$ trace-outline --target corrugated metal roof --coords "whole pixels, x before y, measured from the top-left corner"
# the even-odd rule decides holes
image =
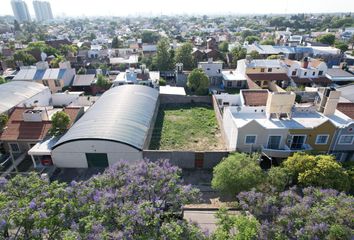
[[[76,140],[95,139],[100,139],[119,142],[129,145],[140,150],[143,149],[155,110],[158,97],[158,91],[150,87],[138,85],[125,85],[113,88],[103,94],[98,100],[69,130],[56,144],[53,149],[64,143]]]
[[[2,84],[0,86],[0,113],[1,113],[5,112],[19,104],[24,101],[47,89],[48,88],[40,84],[34,82],[24,81],[13,81],[8,83]]]

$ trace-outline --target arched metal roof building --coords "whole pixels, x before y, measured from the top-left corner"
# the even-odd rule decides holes
[[[158,104],[158,91],[150,87],[138,85],[125,85],[113,88],[103,94],[98,100],[68,131],[52,148],[52,152],[54,163],[59,166],[66,167],[59,162],[65,158],[70,158],[70,153],[74,162],[78,156],[77,153],[82,153],[81,157],[88,153],[92,153],[107,154],[108,165],[121,159],[128,160],[142,156],[141,152],[146,145],[149,144],[149,135],[153,126]],[[128,154],[132,152],[136,153],[140,151],[140,154]],[[66,159],[65,163],[71,160]]]

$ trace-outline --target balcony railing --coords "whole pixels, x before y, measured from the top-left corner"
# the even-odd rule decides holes
[[[299,151],[307,151],[312,150],[312,147],[310,145],[306,144],[301,144],[303,145],[296,149],[292,149],[288,146],[286,145],[283,146],[285,147],[274,149],[269,147],[265,145],[262,146],[262,153],[263,153],[270,157],[281,158],[286,158],[292,154],[293,153]]]

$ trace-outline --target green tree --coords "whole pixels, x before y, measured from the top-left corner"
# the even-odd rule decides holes
[[[271,55],[266,58],[271,60],[273,59],[277,59],[280,57],[277,55]]]
[[[159,80],[159,86],[166,86],[167,83],[165,79],[161,78]]]
[[[104,89],[108,89],[110,87],[110,83],[108,79],[108,78],[101,74],[98,74],[97,78],[96,85]]]
[[[188,43],[185,43],[176,51],[175,60],[176,63],[183,63],[184,69],[188,70],[192,70],[194,66],[194,62],[192,54],[193,48],[192,44]]]
[[[111,43],[112,47],[111,45],[112,48],[117,48],[121,47],[121,43],[116,35],[112,40],[112,45]]]
[[[265,176],[257,160],[259,156],[255,154],[253,155],[248,155],[244,153],[231,153],[228,157],[224,159],[214,168],[213,172],[212,187],[215,189],[232,194],[236,194],[242,191],[246,191],[252,188],[256,187],[265,180]]]
[[[1,76],[0,77],[0,85],[6,83],[8,81],[4,80],[6,79]]]
[[[287,172],[293,176],[293,181],[303,186],[315,186],[325,188],[331,188],[336,189],[342,191],[348,190],[350,185],[349,180],[349,176],[345,169],[336,161],[333,155],[310,155],[303,153],[296,153],[285,161],[284,161],[283,165]]]
[[[335,41],[335,47],[341,50],[341,53],[343,53],[347,51],[349,49],[348,44],[344,43],[346,42],[340,41]]]
[[[50,64],[52,68],[57,68],[59,67],[59,63],[64,62],[66,60],[64,56],[60,55],[58,55],[53,59],[51,60]]]
[[[240,46],[236,46],[238,47],[233,48],[231,52],[232,56],[232,62],[234,66],[237,66],[237,61],[241,59],[244,59],[245,58],[247,53],[246,49]]]
[[[35,63],[36,61],[36,59],[30,54],[23,50],[19,50],[15,52],[13,56],[15,61],[19,61],[23,62],[24,65],[31,65]]]
[[[218,47],[220,51],[225,53],[229,51],[229,43],[225,41],[221,43],[220,43]]]
[[[154,64],[160,72],[161,71],[166,71],[171,70],[174,68],[174,64],[173,59],[170,54],[169,49],[170,48],[168,39],[164,38],[163,38],[158,42],[157,47],[157,51],[156,55],[153,59]]]
[[[246,41],[250,44],[254,43],[255,41],[259,42],[260,40],[260,38],[256,36],[248,36],[245,38],[245,42]]]
[[[249,36],[252,36],[253,34],[253,32],[249,30],[246,30],[242,32],[241,35],[242,39],[246,40],[245,39]]]
[[[17,20],[14,20],[14,30],[18,32],[22,31],[21,30],[20,25]]]
[[[70,118],[68,114],[63,111],[58,111],[52,116],[51,123],[52,125],[50,131],[49,129],[49,134],[53,136],[58,136],[62,134],[66,131],[68,127],[70,122]]]
[[[259,53],[255,50],[254,50],[252,51],[251,51],[249,55],[250,55],[252,59],[261,59],[261,57]]]
[[[193,92],[199,95],[203,95],[207,93],[209,85],[209,79],[207,75],[200,69],[195,69],[188,75],[187,85],[191,90]]]
[[[275,45],[275,43],[273,39],[266,39],[262,41],[259,43],[262,45]]]
[[[149,31],[147,30],[142,32],[141,37],[143,43],[155,43],[159,40],[160,36],[159,33],[153,31]]]
[[[217,212],[216,216],[218,220],[217,224],[217,228],[215,232],[212,237],[212,239],[219,240],[253,240],[257,239],[260,226],[260,224],[256,218],[252,216],[247,216],[239,214],[235,215],[229,214],[224,207]]]
[[[333,45],[335,41],[335,35],[331,34],[327,34],[320,36],[316,39],[317,41],[322,43],[324,44]]]
[[[89,38],[91,41],[97,38],[96,34],[92,32],[92,34],[91,32]]]
[[[8,116],[5,114],[0,114],[0,133],[6,125],[8,121]]]
[[[286,188],[287,187],[291,185],[292,181],[292,177],[290,173],[284,168],[280,167],[273,167],[267,171],[267,182],[270,186],[274,187],[279,191],[284,191]]]

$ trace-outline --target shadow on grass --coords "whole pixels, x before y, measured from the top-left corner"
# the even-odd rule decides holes
[[[201,103],[189,103],[187,104],[164,104],[160,105],[157,117],[155,122],[153,131],[150,143],[149,149],[154,150],[159,150],[161,146],[161,138],[164,121],[165,115],[165,111],[172,110],[179,110],[183,109],[185,110],[194,108],[198,107],[202,107],[208,109],[213,109],[212,105],[211,104]]]

